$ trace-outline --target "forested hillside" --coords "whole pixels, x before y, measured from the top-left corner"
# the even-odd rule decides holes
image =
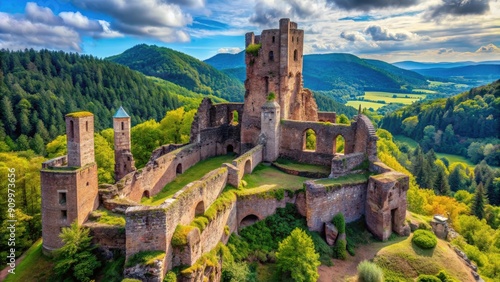
[[[118,107],[123,105],[132,117],[132,123],[136,124],[151,119],[159,120],[164,116],[166,111],[186,104],[191,108],[197,107],[203,96],[169,82],[155,78],[149,78],[124,66],[90,56],[43,50],[39,51],[29,50],[12,52],[1,50],[0,55],[0,151],[32,149],[42,155],[44,143],[65,132],[64,114],[80,110],[85,110],[94,113],[96,130],[111,127],[112,116]]]
[[[330,54],[322,54],[304,55],[303,62],[303,71],[304,87],[314,90],[331,91],[329,90],[348,92],[353,95],[360,94],[365,90],[397,90],[406,89],[427,87],[428,83],[425,78],[421,75],[412,71],[402,69],[381,61],[363,59],[350,54],[336,53]],[[224,70],[227,73],[244,80],[245,67],[244,62],[244,52],[236,54],[219,54],[204,61],[220,70]]]
[[[209,65],[195,58],[185,54],[168,48],[151,45],[141,44],[127,50],[121,54],[107,58],[107,60],[122,64],[147,75],[161,78],[172,82],[195,92],[220,97],[230,101],[243,101],[244,88],[242,83],[235,78],[229,76]]]
[[[462,155],[470,158],[476,163],[484,159],[491,165],[500,166],[500,79],[491,84],[475,88],[450,98],[416,103],[398,110],[384,117],[379,125],[395,134],[401,134],[417,140],[426,152],[431,148],[436,151]]]

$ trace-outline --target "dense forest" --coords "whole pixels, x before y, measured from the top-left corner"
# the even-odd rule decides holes
[[[211,66],[195,58],[185,54],[168,48],[151,45],[141,44],[127,50],[121,54],[107,58],[107,60],[122,64],[147,75],[161,78],[172,82],[195,92],[208,95],[214,95],[225,99],[229,101],[243,101],[244,88],[242,83],[234,77],[230,77]]]
[[[112,62],[98,59],[91,56],[43,50],[35,51],[31,49],[22,51],[0,51],[0,151],[22,151],[30,148],[43,155],[43,145],[65,131],[64,114],[80,110],[91,111],[95,116],[95,126],[97,130],[111,127],[112,116],[119,106],[124,106],[132,117],[132,124],[137,124],[150,119],[160,120],[167,111],[184,105],[190,108],[196,108],[204,95],[195,93],[173,83],[155,78],[147,77],[140,73]],[[212,96],[215,102],[220,102],[225,100]]]
[[[440,152],[462,155],[469,158],[476,164],[484,159],[489,165],[500,166],[500,80],[488,85],[475,88],[450,98],[415,103],[384,116],[380,123],[381,127],[397,135],[401,134],[418,141],[424,151],[431,149]]]

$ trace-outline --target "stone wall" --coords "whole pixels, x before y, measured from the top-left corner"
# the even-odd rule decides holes
[[[367,155],[369,160],[372,162],[378,161],[377,152],[377,148],[376,144],[378,137],[372,123],[367,116],[363,115],[359,115],[355,117],[356,125],[356,131],[354,148],[354,152],[365,152]]]
[[[92,243],[102,248],[110,250],[118,250],[125,251],[126,247],[126,237],[125,228],[121,226],[116,226],[105,224],[101,224],[87,221],[83,226],[90,229],[90,236],[92,236]]]
[[[341,213],[344,215],[346,222],[351,222],[360,218],[365,213],[366,192],[368,181],[362,183],[338,185],[340,184],[328,185],[318,184],[311,180],[305,182],[306,190],[306,217],[309,230],[322,232],[325,221],[329,223],[336,214]]]
[[[126,218],[127,258],[136,253],[148,250],[166,250],[167,258],[167,270],[172,267],[172,260],[173,254],[170,242],[175,229],[178,224],[188,225],[194,219],[196,208],[201,204],[204,212],[217,198],[226,185],[227,177],[227,168],[219,168],[206,174],[203,178],[187,185],[175,194],[162,205],[155,207],[147,207],[141,206],[128,208],[126,212]]]
[[[318,121],[321,122],[325,122],[336,123],[336,113],[334,112],[326,112],[318,111]]]
[[[406,195],[409,188],[409,176],[395,171],[391,171],[382,174],[371,176],[369,180],[366,204],[366,219],[367,227],[371,232],[382,240],[387,240],[393,231],[401,235],[405,235],[409,234],[409,228],[406,224],[405,220],[407,203]]]
[[[287,195],[286,191],[284,199],[278,200],[273,197],[269,197],[265,192],[258,194],[250,195],[239,197],[236,205],[237,207],[237,211],[236,222],[239,229],[242,221],[245,217],[252,215],[256,216],[258,220],[262,220],[269,216],[274,214],[277,208],[284,208],[287,203],[295,203],[296,197],[295,195]]]
[[[342,154],[336,154],[332,160],[330,177],[336,177],[344,175],[351,173],[356,173],[356,168],[360,172],[362,171],[358,168],[366,161],[367,163],[368,161],[366,153],[361,152],[359,153],[354,153],[346,155]]]
[[[233,160],[232,165],[238,169],[238,183],[243,178],[244,174],[252,173],[253,170],[262,160],[263,145],[257,145],[252,149],[248,151],[244,154]]]

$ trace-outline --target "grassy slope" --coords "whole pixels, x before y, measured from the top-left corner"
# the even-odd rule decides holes
[[[25,254],[27,254],[22,261],[16,268],[15,275],[10,274],[4,281],[7,282],[13,282],[20,281],[18,282],[33,281],[48,281],[51,275],[52,275],[53,263],[49,258],[42,254],[42,240],[40,239],[31,246]]]
[[[215,169],[220,167],[222,164],[227,162],[231,163],[235,156],[233,155],[224,155],[211,158],[201,161],[187,170],[176,178],[175,180],[167,184],[162,190],[162,191],[153,197],[143,200],[141,204],[148,205],[157,205],[161,204],[164,200],[172,196],[186,185],[194,181],[198,180],[202,177],[207,173]]]
[[[437,274],[440,270],[444,270],[449,274],[459,281],[473,281],[469,271],[454,252],[445,241],[439,240],[437,245],[434,249],[428,250],[421,249],[411,242],[412,234],[411,236],[397,243],[388,246],[380,250],[374,259],[376,263],[384,269],[385,280],[394,279],[391,281],[413,281],[420,274]]]
[[[316,172],[329,174],[330,172],[330,167],[326,166],[308,164],[296,162],[290,160],[284,159],[279,159],[275,162],[278,163],[281,167],[285,168],[298,171],[311,172]]]
[[[386,105],[386,104],[377,103],[373,102],[362,101],[356,100],[350,100],[344,105],[349,106],[351,106],[355,108],[358,108],[360,104],[363,109],[365,108],[367,109],[371,108],[374,110],[376,110]]]

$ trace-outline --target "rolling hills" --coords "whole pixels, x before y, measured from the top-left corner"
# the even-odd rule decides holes
[[[242,83],[238,80],[195,58],[183,53],[168,48],[151,45],[141,44],[129,49],[118,55],[106,58],[107,60],[124,65],[150,76],[158,77],[164,79],[181,86],[187,89],[198,93],[220,97],[230,101],[243,101],[244,88]]]
[[[329,91],[333,89],[339,89],[384,90],[401,90],[402,87],[415,88],[427,87],[428,83],[425,77],[412,71],[402,69],[382,61],[363,59],[350,54],[336,53],[330,54],[316,54],[304,56],[303,76],[304,82],[304,87],[315,90]],[[205,62],[233,76],[244,80],[245,76],[244,51],[237,54],[219,54],[204,61]]]

